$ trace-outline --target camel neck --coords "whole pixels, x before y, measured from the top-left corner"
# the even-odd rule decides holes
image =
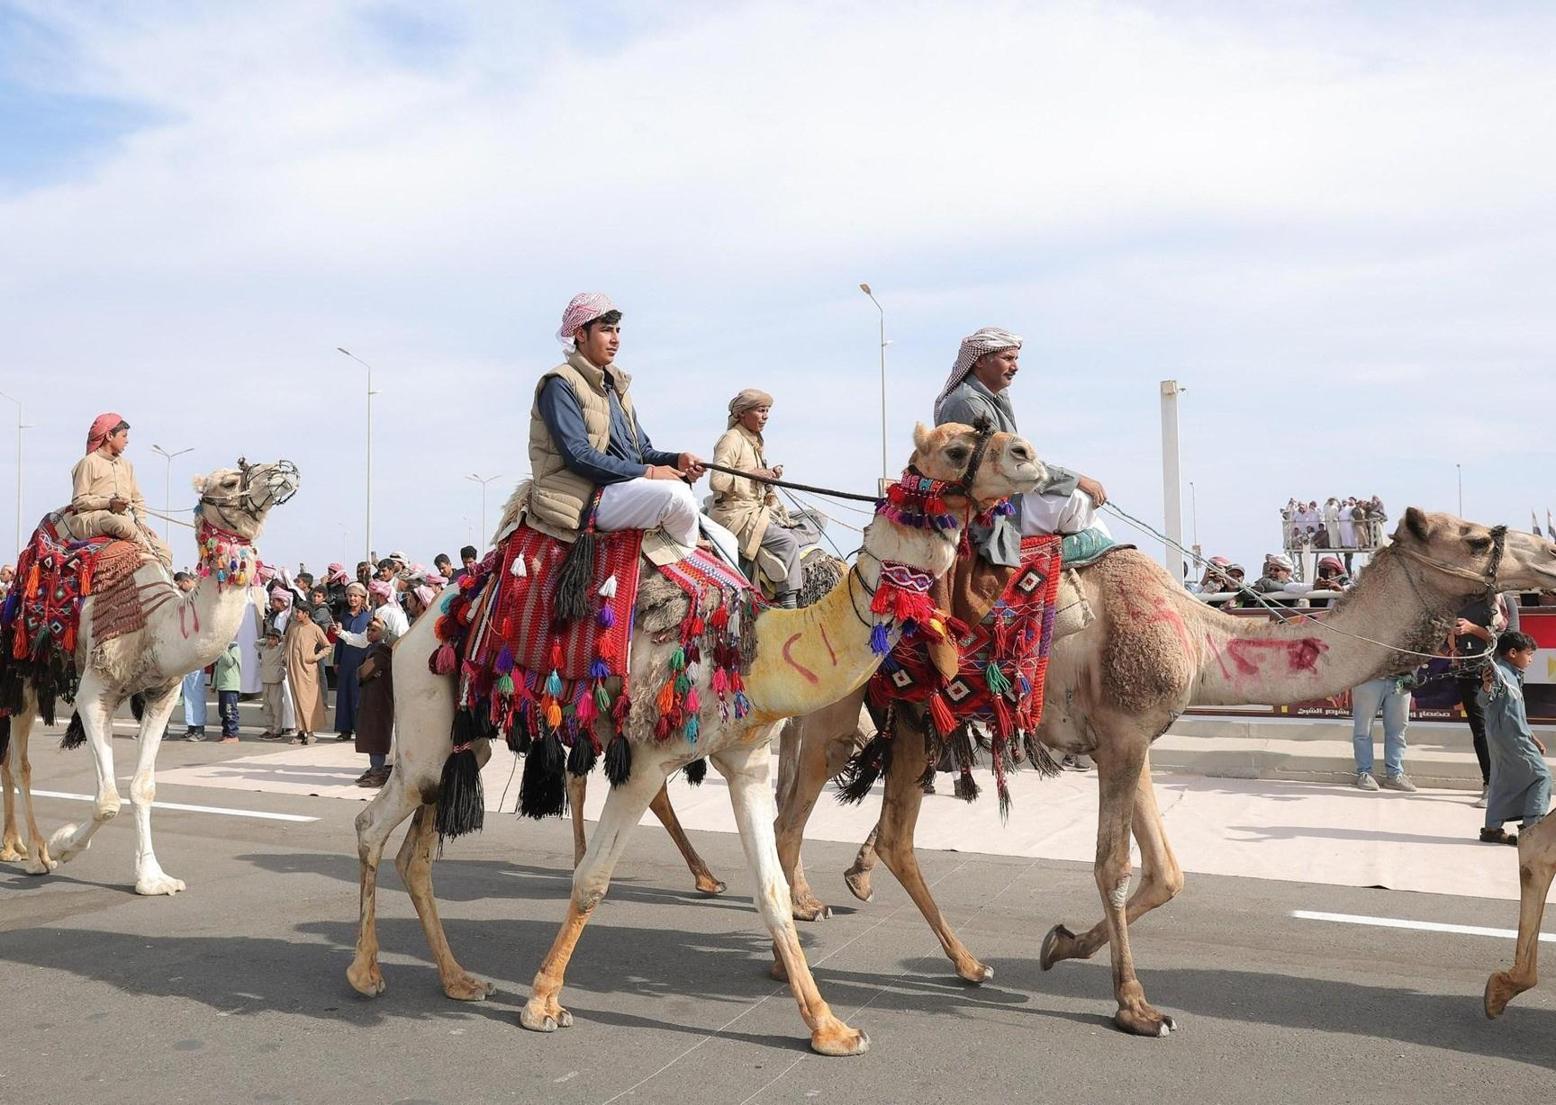
[[[1355,588],[1326,613],[1320,625],[1303,618],[1280,623],[1241,619],[1202,607],[1197,613],[1198,645],[1204,654],[1195,703],[1208,705],[1263,704],[1278,705],[1328,697],[1383,675],[1398,674],[1418,666],[1423,659],[1402,651],[1441,652],[1452,614],[1463,599],[1444,590],[1439,581],[1424,573],[1412,573],[1399,558],[1380,553],[1360,578]]]

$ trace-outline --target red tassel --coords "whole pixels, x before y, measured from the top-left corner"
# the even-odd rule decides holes
[[[943,736],[948,736],[954,729],[957,723],[948,705],[941,694],[937,692],[931,695],[929,699],[929,712],[938,732]]]
[[[993,707],[998,733],[1004,738],[1008,738],[1012,731],[1012,720],[1010,712],[1002,695],[993,695]]]
[[[457,668],[457,656],[452,643],[446,641],[436,652],[434,664],[434,669],[437,674],[443,675],[452,674]]]

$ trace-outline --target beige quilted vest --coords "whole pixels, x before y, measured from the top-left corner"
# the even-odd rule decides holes
[[[594,365],[579,353],[570,354],[568,360],[545,373],[537,382],[531,415],[529,450],[532,478],[527,507],[527,522],[531,527],[569,541],[581,526],[583,514],[595,484],[567,468],[539,411],[539,396],[547,381],[556,376],[571,385],[580,402],[589,443],[597,450],[606,451],[609,445],[610,415],[604,370]],[[635,431],[637,421],[629,394],[630,376],[614,367],[612,373],[621,406]]]

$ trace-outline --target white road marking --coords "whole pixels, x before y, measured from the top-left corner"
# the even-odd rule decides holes
[[[196,812],[298,823],[317,822],[318,817],[284,813],[248,810],[169,802],[153,802],[153,808],[191,812]],[[90,795],[34,789],[32,792],[34,796],[93,802],[95,798]]]
[[[1357,925],[1509,939],[1517,939],[1517,930],[1434,922],[1420,921],[1381,917],[1297,910],[1290,913],[1293,918]],[[1556,934],[1542,933],[1539,938],[1541,942],[1556,943]]]

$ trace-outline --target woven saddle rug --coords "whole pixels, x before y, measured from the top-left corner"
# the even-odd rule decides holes
[[[742,631],[753,615],[756,601],[748,580],[716,558],[699,551],[657,572],[686,599],[672,605],[678,619],[657,628],[656,641],[677,643],[667,664],[641,696],[631,682],[631,643],[639,612],[642,531],[596,532],[583,550],[521,525],[443,602],[435,629],[440,645],[428,662],[433,671],[460,676],[454,738],[456,752],[472,740],[504,734],[513,750],[528,753],[520,810],[535,817],[562,812],[562,766],[576,775],[587,774],[602,753],[613,786],[630,777],[630,741],[636,733],[662,742],[677,736],[695,744],[706,710],[743,718],[749,709],[743,683],[755,637]],[[564,588],[582,585],[585,611],[564,617]],[[699,690],[705,665],[714,702],[705,703]],[[583,564],[567,562],[581,551]],[[548,775],[545,785],[531,775]]]
[[[843,774],[842,799],[860,801],[888,764],[897,702],[925,704],[935,740],[930,769],[947,748],[953,753],[959,770],[956,795],[970,801],[979,793],[971,774],[975,722],[985,729],[1002,812],[1010,808],[1006,772],[1026,758],[1039,770],[1058,771],[1050,756],[1034,738],[1043,713],[1045,676],[1048,665],[1061,572],[1061,542],[1056,535],[1023,538],[1020,567],[1010,571],[1003,588],[976,625],[952,620],[948,640],[956,646],[951,675],[944,660],[936,663],[936,644],[921,633],[902,638],[866,686],[869,702],[885,719],[876,738],[856,753]]]
[[[43,720],[52,725],[55,699],[72,701],[80,679],[75,664],[82,608],[87,597],[95,597],[90,634],[96,643],[144,629],[147,611],[133,577],[146,558],[145,550],[133,542],[108,537],[76,541],[59,534],[59,515],[53,512],[42,521],[18,561],[15,582],[0,610],[0,716],[7,716],[21,709],[24,683],[32,681]]]

